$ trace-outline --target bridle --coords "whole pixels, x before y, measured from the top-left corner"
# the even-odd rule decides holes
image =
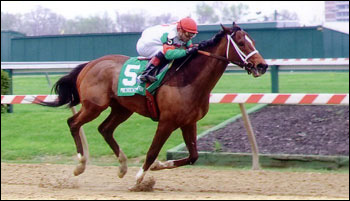
[[[252,67],[253,67],[251,63],[248,62],[248,59],[254,55],[258,53],[258,49],[257,51],[252,43],[254,50],[247,55],[241,50],[233,39],[232,37],[234,36],[236,32],[231,33],[233,34],[227,34],[227,40],[226,57],[224,57],[212,54],[211,53],[199,50],[198,51],[199,53],[216,58],[223,61],[235,64],[247,70],[248,74],[252,73],[251,72]],[[229,60],[229,58],[230,42],[239,56],[241,60],[241,62],[233,62]],[[245,38],[250,40],[246,35]]]
[[[247,66],[248,64],[248,59],[253,56],[253,55],[258,53],[258,49],[257,51],[252,43],[250,44],[253,46],[254,50],[247,55],[240,49],[236,43],[232,38],[236,32],[233,32],[231,35],[227,34],[227,38],[228,44],[227,42],[226,57],[228,60],[229,56],[229,52],[230,44],[228,43],[232,42],[231,43],[235,49],[237,53],[243,62],[243,66]],[[245,34],[246,40],[248,39],[248,38]]]

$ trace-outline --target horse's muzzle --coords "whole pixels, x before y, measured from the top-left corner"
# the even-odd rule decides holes
[[[269,64],[263,64],[261,63],[257,65],[258,72],[261,74],[263,74],[267,71],[268,65]]]
[[[245,65],[244,66],[244,67],[248,74],[252,74],[254,78],[255,77],[258,77],[265,73],[267,71],[268,65],[266,64],[261,63],[259,64],[255,67],[253,63],[249,63]]]

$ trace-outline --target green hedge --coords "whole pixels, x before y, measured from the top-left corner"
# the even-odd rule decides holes
[[[1,71],[1,95],[5,95],[9,93],[10,91],[10,89],[11,81],[9,76],[8,73],[2,70]],[[5,112],[7,109],[7,105],[3,105],[2,103],[1,108],[1,113]]]

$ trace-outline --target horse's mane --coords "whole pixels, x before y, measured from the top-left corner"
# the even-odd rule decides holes
[[[206,48],[214,46],[219,43],[222,37],[225,36],[225,32],[222,30],[219,32],[210,39],[202,41],[199,44],[199,49],[206,49]]]
[[[202,41],[199,44],[199,49],[203,50],[204,49],[217,45],[220,41],[222,37],[224,37],[227,33],[223,30],[220,31],[210,39]],[[234,32],[241,30],[241,28],[234,24],[232,28],[230,28],[230,32],[232,33],[236,33]]]

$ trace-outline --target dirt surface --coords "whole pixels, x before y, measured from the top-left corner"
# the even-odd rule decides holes
[[[137,200],[160,199],[174,200],[183,199],[191,199],[196,200],[200,199],[261,200],[278,200],[313,199],[318,200],[331,199],[349,199],[349,173],[286,172],[280,172],[263,170],[255,171],[251,170],[211,169],[201,167],[181,168],[153,172],[149,171],[146,175],[145,182],[150,184],[152,192],[135,192],[128,190],[135,185],[135,176],[140,167],[130,167],[125,177],[121,180],[117,175],[117,167],[88,165],[86,172],[77,177],[73,176],[74,165],[38,164],[17,164],[1,163],[1,199],[30,199],[34,200],[69,199],[86,199],[90,200],[101,199],[108,200],[133,199]],[[315,154],[330,155],[349,155],[349,106],[270,106],[250,116],[261,153]],[[199,150],[214,150],[219,148],[223,151],[238,152],[250,152],[250,148],[242,121],[240,120],[204,138],[199,140]]]
[[[306,106],[296,105],[270,105],[254,113],[248,114],[254,130],[260,153],[267,154],[296,154],[319,155],[338,155],[349,156],[349,106],[320,106],[310,105]],[[249,143],[242,118],[232,123],[203,137],[198,140],[198,150],[203,151],[220,151],[238,153],[251,153],[251,148]]]
[[[349,173],[341,173],[291,172],[281,172],[261,170],[257,171],[249,170],[239,170],[223,169],[217,170],[200,167],[182,168],[152,172],[148,172],[145,179],[154,178],[156,182],[152,192],[134,192],[127,190],[135,183],[135,176],[139,168],[137,167],[130,167],[126,176],[122,179],[118,178],[117,173],[117,167],[88,165],[87,169],[82,175],[74,177],[72,173],[74,166],[70,165],[38,164],[15,164],[1,163],[1,199],[31,199],[35,200],[68,199],[87,199],[91,200],[98,199],[112,200],[127,199],[143,200],[150,199],[166,199],[170,200],[185,199],[232,199],[236,200],[257,199],[272,200],[305,199],[314,199],[318,200],[327,199],[349,199]]]

